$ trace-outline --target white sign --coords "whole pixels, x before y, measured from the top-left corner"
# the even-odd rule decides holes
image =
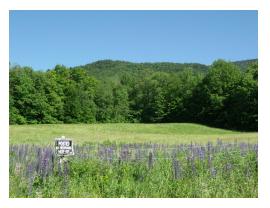
[[[73,144],[72,140],[68,138],[65,138],[63,135],[62,138],[56,138],[55,141],[55,147],[56,155],[61,156],[65,156],[74,155]]]

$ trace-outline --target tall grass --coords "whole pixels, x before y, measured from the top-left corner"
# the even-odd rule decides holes
[[[223,143],[219,140],[216,144],[208,143],[204,145],[190,144],[167,145],[150,143],[138,144],[116,144],[112,143],[96,144],[90,144],[83,146],[75,146],[75,155],[60,164],[59,159],[55,155],[52,146],[42,147],[34,145],[10,145],[10,197],[171,197],[258,197],[257,153],[258,149],[257,144],[241,143]]]
[[[258,132],[240,132],[208,127],[199,124],[183,123],[175,123],[153,124],[110,123],[112,124],[68,124],[44,125],[46,124],[38,125],[10,125],[10,144],[32,144],[47,145],[54,142],[53,138],[63,135],[67,137],[74,138],[74,142],[77,144],[82,144],[90,142],[101,143],[108,140],[120,143],[143,143],[147,142],[158,143],[175,144],[184,143],[188,144],[192,141],[198,143],[205,144],[209,141],[215,142],[217,138],[221,139],[227,142],[234,142],[234,140],[238,140],[240,142],[244,142],[257,143]]]

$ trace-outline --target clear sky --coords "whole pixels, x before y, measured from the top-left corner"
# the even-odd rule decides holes
[[[52,68],[57,64],[72,66],[81,65],[103,59],[122,60],[136,62],[195,62],[205,64],[210,64],[217,59],[232,60],[230,61],[258,58],[258,20],[257,11],[10,11],[10,63],[30,66],[36,69],[47,69]]]

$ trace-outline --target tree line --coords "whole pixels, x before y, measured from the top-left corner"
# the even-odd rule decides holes
[[[124,66],[120,67],[113,73],[109,70],[100,73],[102,69],[95,68],[95,73],[86,66],[68,68],[62,65],[56,65],[54,69],[43,71],[36,71],[29,67],[11,66],[9,73],[10,90],[9,105],[10,124],[34,124],[77,123],[131,122],[152,123],[175,122],[194,122],[222,128],[250,131],[257,131],[258,127],[258,65],[257,61],[248,64],[245,70],[241,70],[236,64],[222,60],[217,60],[206,70],[197,70],[189,66],[179,70],[157,70],[153,67],[142,65],[137,70],[131,70]],[[162,68],[158,63],[154,66]],[[108,64],[104,62],[99,64]]]

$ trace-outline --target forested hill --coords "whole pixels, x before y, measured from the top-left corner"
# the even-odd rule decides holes
[[[79,66],[73,68],[82,68],[86,70],[90,75],[94,76],[99,79],[104,79],[108,78],[112,79],[117,79],[123,75],[127,74],[131,74],[135,75],[145,70],[154,71],[166,72],[171,73],[177,73],[187,69],[199,74],[205,75],[210,67],[211,66],[197,63],[173,63],[169,62],[143,63],[136,63],[124,61],[102,60],[98,61],[88,64]],[[243,72],[247,69],[250,64],[257,62],[257,59],[252,59],[248,60],[245,60],[233,62],[232,63],[239,67]]]
[[[85,69],[86,69],[89,74],[94,76],[98,78],[113,77],[117,77],[127,73],[130,74],[130,73],[134,75],[141,72],[145,70],[154,71],[166,72],[171,73],[176,73],[184,70],[185,69],[189,69],[195,72],[201,73],[205,74],[208,69],[208,66],[202,64],[194,63],[183,63],[185,64],[177,63],[164,62],[154,63],[136,63],[121,61],[103,60],[101,61],[93,62],[93,63],[82,66],[78,66]]]
[[[244,60],[232,62],[237,66],[242,70],[245,71],[248,67],[250,65],[253,63],[259,62],[258,61],[258,59],[247,59],[249,60]]]
[[[258,125],[258,65],[257,60],[232,63],[218,59],[209,66],[198,64],[152,63],[135,63],[105,60],[82,66],[70,68],[60,65],[48,71],[36,71],[29,67],[11,66],[9,73],[10,93],[9,108],[10,124],[60,123],[87,123],[128,122],[154,123],[175,122],[188,122],[199,123],[224,128],[251,131],[257,131]]]

